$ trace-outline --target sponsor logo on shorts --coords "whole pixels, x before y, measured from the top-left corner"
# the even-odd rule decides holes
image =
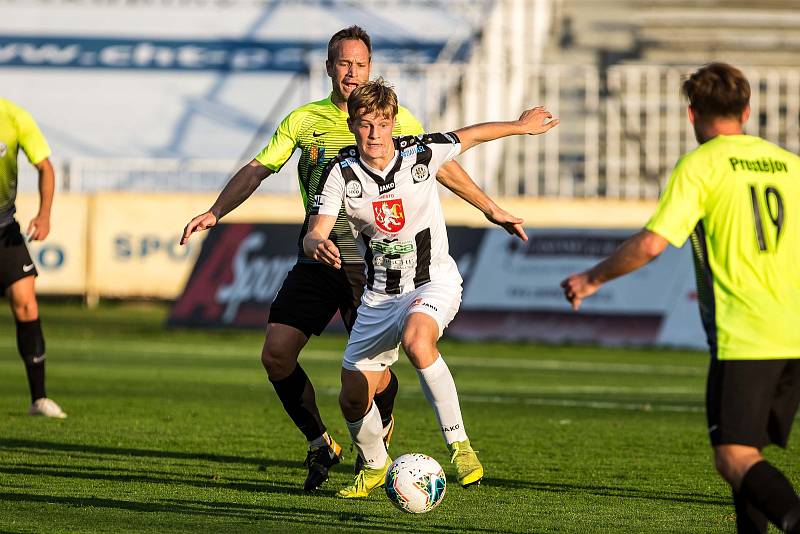
[[[418,298],[413,301],[412,306],[412,307],[417,306],[422,306],[427,307],[438,313],[438,311],[439,311],[437,307],[427,302],[424,302],[422,298]]]
[[[440,311],[438,309],[438,308],[427,302],[422,302],[421,305],[429,308],[436,312]]]
[[[27,273],[28,272],[32,271],[34,267],[34,264],[29,264],[27,265],[23,265],[22,267],[22,271]]]

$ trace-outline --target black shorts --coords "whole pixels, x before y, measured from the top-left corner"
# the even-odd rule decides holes
[[[785,448],[800,399],[800,359],[760,360],[720,360],[712,358],[707,382],[706,405],[709,432],[712,445],[735,444],[751,446],[760,449],[771,443]]]
[[[4,294],[7,289],[15,282],[28,276],[37,276],[38,273],[29,253],[18,223],[16,221],[11,224],[0,228],[0,292]]]
[[[338,310],[348,331],[352,328],[366,281],[363,264],[343,264],[342,269],[336,269],[320,263],[297,263],[288,274],[270,308],[268,322],[288,325],[298,329],[308,337],[312,335],[320,335]]]

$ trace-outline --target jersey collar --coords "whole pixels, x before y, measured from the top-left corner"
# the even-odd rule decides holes
[[[348,113],[337,106],[332,102],[332,93],[333,95],[332,91],[325,100],[325,102],[337,112],[341,115],[342,115],[346,118],[350,117],[349,116]]]
[[[384,171],[380,171],[371,167],[361,158],[360,153],[357,152],[359,163],[364,172],[377,183],[381,185],[394,181],[394,176],[400,168],[402,163],[402,159],[398,151],[395,149],[394,157]],[[385,173],[385,177],[380,175]]]

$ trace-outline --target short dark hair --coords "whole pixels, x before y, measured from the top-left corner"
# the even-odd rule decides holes
[[[398,112],[398,100],[396,94],[391,86],[386,83],[382,78],[377,78],[376,80],[367,82],[354,89],[347,101],[348,114],[350,119],[354,120],[359,116],[373,113],[377,113],[386,118],[392,118],[396,116]]]
[[[336,58],[337,49],[340,42],[346,40],[359,40],[364,43],[368,50],[370,62],[372,50],[371,40],[367,32],[356,24],[336,32],[331,38],[328,44],[328,61],[332,63]]]
[[[717,117],[724,118],[739,118],[749,103],[751,92],[749,82],[740,70],[726,63],[715,62],[703,66],[688,77],[682,85],[682,90],[694,111],[702,117],[711,118]]]

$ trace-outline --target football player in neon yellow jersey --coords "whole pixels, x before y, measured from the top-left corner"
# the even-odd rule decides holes
[[[679,160],[654,214],[643,230],[625,242],[613,255],[584,273],[572,275],[561,283],[567,298],[577,310],[582,300],[596,292],[603,283],[633,271],[655,258],[670,244],[680,248],[689,237],[694,254],[701,319],[706,330],[711,356],[706,395],[708,427],[718,472],[732,487],[739,532],[767,532],[767,519],[785,532],[800,532],[800,500],[788,479],[761,456],[761,448],[771,443],[785,447],[800,398],[800,224],[800,158],[760,138],[742,134],[749,115],[750,85],[739,70],[727,64],[712,63],[696,71],[682,86],[689,101],[688,113],[700,146]]]
[[[337,270],[307,258],[302,249],[302,240],[308,226],[308,215],[320,177],[328,162],[343,147],[355,143],[347,125],[347,100],[353,90],[369,79],[371,63],[371,42],[367,33],[356,25],[336,32],[329,42],[326,69],[333,85],[329,98],[302,106],[289,114],[280,124],[269,143],[252,161],[233,176],[210,209],[191,220],[184,230],[181,243],[186,243],[192,233],[213,227],[219,220],[249,197],[264,179],[281,168],[297,148],[301,150],[298,174],[306,217],[298,242],[298,261],[287,276],[271,307],[261,359],[269,379],[289,416],[308,441],[306,491],[314,490],[327,480],[329,468],[339,462],[342,448],[327,433],[316,405],[314,389],[306,373],[298,363],[299,354],[312,335],[320,335],[338,309],[348,329],[352,326],[365,283],[364,262],[357,249],[343,208],[332,233],[332,239],[342,251],[343,269]],[[457,163],[451,162],[436,175],[439,182],[482,211],[489,220],[523,239],[527,239],[521,225],[522,221],[501,209],[480,190]],[[397,377],[387,369],[374,397],[384,428],[384,440],[388,445],[394,426],[392,411],[397,389]],[[400,108],[394,135],[417,135],[423,133],[423,128],[408,110]],[[356,470],[361,470],[357,460]]]
[[[45,343],[40,321],[34,283],[37,272],[28,250],[19,225],[14,217],[17,186],[17,158],[20,147],[38,171],[39,177],[40,206],[38,214],[29,222],[26,233],[30,240],[44,240],[50,232],[50,214],[54,191],[54,171],[49,159],[50,148],[34,120],[26,110],[7,100],[0,98],[0,289],[9,300],[16,324],[18,350],[25,364],[32,401],[28,414],[62,418],[67,416],[54,401],[45,396]]]

